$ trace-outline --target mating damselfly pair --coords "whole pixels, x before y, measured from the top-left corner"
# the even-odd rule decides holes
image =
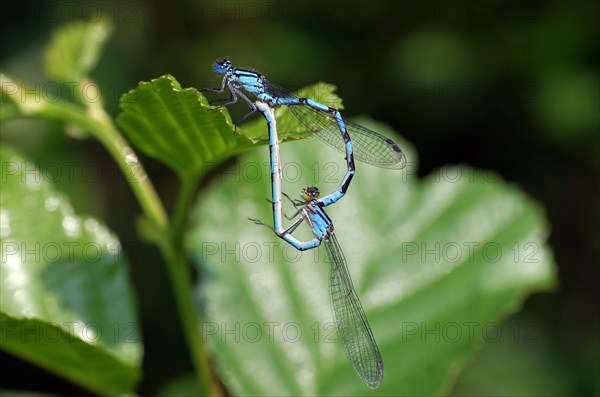
[[[200,91],[224,92],[228,88],[230,96],[222,100],[222,106],[233,104],[241,98],[249,105],[251,111],[238,120],[236,125],[244,121],[257,110],[261,112],[267,121],[269,136],[273,221],[273,227],[250,217],[253,222],[270,228],[278,236],[299,250],[303,251],[321,246],[325,247],[331,265],[330,274],[330,295],[334,319],[343,349],[356,372],[370,388],[378,388],[383,376],[383,361],[365,314],[352,283],[344,255],[335,236],[333,223],[325,212],[324,208],[339,201],[346,193],[355,173],[354,159],[384,168],[401,169],[406,166],[406,159],[401,149],[390,139],[367,128],[343,119],[338,110],[307,98],[300,97],[270,82],[262,75],[253,71],[235,68],[229,60],[218,60],[214,66],[213,73],[224,76],[219,88],[205,88]],[[325,143],[344,153],[347,166],[347,172],[338,189],[322,198],[317,187],[308,187],[303,190],[300,199],[292,199],[284,193],[296,210],[292,216],[283,215],[293,223],[287,228],[283,227],[281,192],[281,163],[277,127],[273,108],[285,105],[300,123]],[[310,228],[314,237],[307,241],[301,241],[292,235],[304,221]],[[254,101],[248,98],[248,94],[255,97]]]

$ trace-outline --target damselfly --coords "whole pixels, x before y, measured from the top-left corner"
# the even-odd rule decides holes
[[[324,210],[324,204],[318,199],[319,191],[316,187],[308,187],[303,190],[302,195],[303,200],[293,200],[286,195],[292,202],[297,211],[291,218],[299,215],[298,219],[288,228],[282,232],[274,231],[278,236],[287,241],[299,250],[320,246],[324,247],[331,266],[329,279],[331,304],[337,331],[344,351],[358,375],[371,388],[376,388],[380,385],[383,375],[383,363],[380,353],[363,309],[352,283],[344,255],[340,247],[334,231],[333,223]],[[292,234],[299,225],[304,222],[308,223],[315,238],[306,242],[297,240]],[[274,229],[259,220],[250,219],[256,223]]]
[[[307,98],[302,98],[283,88],[269,81],[262,75],[253,71],[235,68],[229,60],[224,59],[216,62],[213,70],[215,74],[224,76],[220,88],[204,88],[199,91],[223,92],[226,86],[230,93],[229,98],[223,99],[225,106],[237,102],[239,96],[247,103],[251,111],[242,117],[236,124],[241,123],[257,110],[256,106],[242,91],[254,95],[257,100],[265,102],[272,107],[284,105],[288,106],[291,113],[309,130],[315,132],[315,136],[342,153],[347,152],[348,140],[352,140],[357,160],[380,167],[394,169],[403,169],[407,163],[405,157],[399,146],[393,140],[367,128],[343,119],[338,110]]]
[[[325,212],[323,208],[335,202],[330,199],[335,193],[319,199],[319,190],[315,187],[305,188],[302,192],[302,200],[293,200],[286,195],[296,209],[296,213],[286,219],[291,220],[298,217],[289,228],[284,229],[282,225],[281,196],[281,172],[276,123],[273,110],[267,103],[258,101],[256,105],[266,118],[269,130],[271,159],[272,197],[274,228],[259,220],[250,218],[253,222],[270,228],[275,234],[301,251],[321,246],[325,247],[331,265],[330,274],[330,294],[333,313],[339,337],[344,351],[358,375],[371,388],[378,388],[383,376],[383,362],[367,319],[352,283],[345,258],[336,238],[332,221]],[[302,241],[293,236],[294,231],[304,222],[311,228],[314,238],[307,241]]]

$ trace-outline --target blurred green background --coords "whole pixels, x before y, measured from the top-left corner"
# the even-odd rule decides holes
[[[104,89],[103,99],[115,116],[120,95],[141,82],[170,72],[185,86],[216,86],[210,66],[217,57],[229,57],[235,64],[256,69],[276,83],[293,90],[321,80],[338,85],[347,117],[365,114],[387,123],[415,145],[419,153],[421,177],[443,165],[455,163],[494,170],[523,189],[544,206],[552,227],[550,241],[559,268],[560,284],[554,292],[530,296],[521,312],[505,322],[506,330],[527,324],[532,340],[488,344],[459,377],[450,395],[600,395],[600,356],[598,294],[599,242],[600,97],[598,3],[593,1],[549,1],[537,2],[501,1],[233,1],[122,1],[69,1],[11,2],[3,5],[0,63],[1,70],[32,85],[46,82],[42,72],[41,51],[54,27],[78,19],[95,20],[102,16],[113,20],[117,31],[92,75]],[[76,172],[76,180],[60,179],[58,189],[70,196],[76,211],[103,219],[120,237],[132,265],[131,275],[137,290],[145,343],[144,379],[138,390],[143,396],[153,393],[174,377],[192,372],[163,268],[153,247],[138,241],[133,220],[139,211],[131,192],[107,153],[93,140],[75,140],[65,135],[60,125],[47,122],[21,121],[2,124],[2,141],[16,146],[39,165],[72,161],[92,161],[112,176],[94,184]],[[0,388],[28,388],[70,395],[83,395],[87,393],[36,367],[2,352]],[[150,158],[143,161],[169,208],[177,185],[173,174]],[[155,312],[171,314],[171,318],[153,316]]]

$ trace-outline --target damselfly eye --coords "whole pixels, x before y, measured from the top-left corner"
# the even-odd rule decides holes
[[[220,59],[215,62],[214,69],[213,68],[214,73],[219,74],[223,74],[227,72],[227,71],[231,66],[232,65],[230,60],[226,59]]]
[[[309,187],[304,188],[301,195],[305,200],[312,200],[318,198],[320,194],[320,192],[318,188],[313,186],[309,186]]]

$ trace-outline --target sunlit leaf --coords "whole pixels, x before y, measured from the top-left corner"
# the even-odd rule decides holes
[[[249,216],[271,223],[270,182],[267,148],[240,159],[239,164],[213,183],[199,200],[195,213],[195,227],[188,243],[202,276],[197,291],[204,321],[201,326],[224,382],[234,395],[430,395],[443,393],[450,386],[452,379],[473,354],[479,341],[495,337],[496,324],[507,314],[516,311],[530,292],[550,288],[556,279],[552,256],[546,244],[548,228],[541,208],[517,188],[502,181],[496,174],[460,166],[443,167],[423,180],[416,179],[416,155],[409,145],[400,141],[410,165],[400,173],[357,164],[357,173],[346,197],[327,209],[376,339],[384,361],[384,379],[379,389],[370,392],[356,375],[335,339],[328,293],[329,266],[322,251],[313,250],[300,253],[266,229],[245,219]],[[336,189],[345,174],[343,156],[313,140],[282,145],[283,191],[294,197],[305,185],[316,185],[325,193]],[[362,124],[391,137],[395,135],[385,127],[368,121]],[[297,237],[308,240],[310,231],[297,229]],[[286,202],[283,208],[290,214],[293,208]]]
[[[239,153],[252,149],[256,143],[268,143],[268,135],[263,118],[240,125],[236,131],[226,108],[216,108],[208,103],[205,97],[195,89],[183,89],[174,77],[166,75],[148,82],[142,82],[133,90],[124,95],[120,102],[122,111],[116,122],[135,146],[148,155],[161,161],[177,172],[181,178],[195,178],[205,173],[216,165]],[[283,109],[277,109],[282,141],[309,136],[304,127]],[[318,99],[328,99],[329,103],[339,104],[339,99],[332,93],[334,87],[321,83],[300,91]]]
[[[148,82],[142,82],[136,88],[124,95],[121,101],[122,112],[118,117],[117,122],[131,142],[146,154],[163,162],[175,171],[182,178],[193,177],[207,171],[215,165],[245,149],[252,147],[253,142],[242,134],[234,135],[233,126],[226,116],[226,110],[222,108],[216,110],[208,104],[205,98],[194,89],[182,89],[179,83],[171,76],[163,76]]]
[[[0,303],[2,349],[101,394],[132,393],[140,376],[141,350],[141,336],[135,313],[135,306],[119,241],[114,235],[95,219],[76,215],[68,200],[56,191],[44,177],[44,173],[11,149],[0,148],[2,188],[0,198],[0,236],[2,248]]]

